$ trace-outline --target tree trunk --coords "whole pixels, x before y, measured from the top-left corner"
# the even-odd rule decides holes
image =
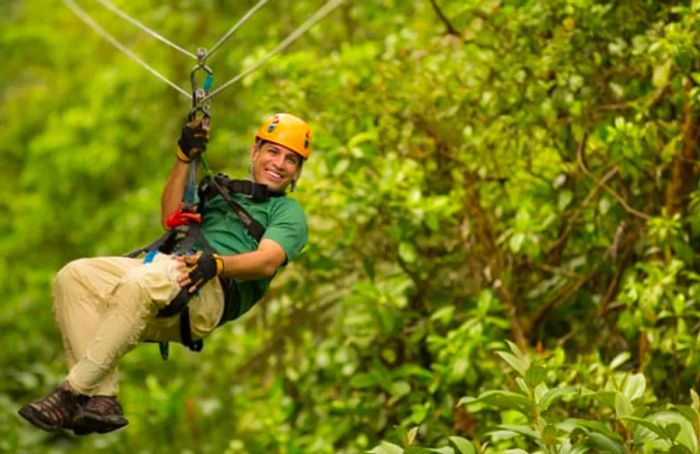
[[[665,208],[668,215],[673,215],[677,213],[683,213],[687,207],[688,197],[695,185],[697,151],[698,143],[698,117],[697,112],[689,100],[684,109],[684,114],[682,134],[683,139],[682,150],[675,155],[671,170],[671,175],[666,190]],[[687,95],[694,85],[690,79],[686,79],[684,86]]]

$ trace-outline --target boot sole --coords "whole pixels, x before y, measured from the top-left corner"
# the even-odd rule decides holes
[[[81,411],[73,421],[72,428],[76,435],[85,435],[96,432],[102,434],[117,430],[127,425],[128,421],[125,417],[117,415],[100,415],[87,412]]]
[[[21,416],[31,424],[36,427],[49,432],[53,432],[59,429],[59,426],[51,425],[46,423],[37,417],[35,410],[30,405],[26,405],[19,410],[18,413]]]

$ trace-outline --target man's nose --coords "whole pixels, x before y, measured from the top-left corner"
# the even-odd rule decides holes
[[[274,165],[279,168],[282,168],[284,164],[285,158],[283,155],[279,154],[275,156],[274,156],[272,161],[273,165]]]

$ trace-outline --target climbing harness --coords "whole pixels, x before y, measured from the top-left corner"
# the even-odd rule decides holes
[[[128,253],[128,257],[137,257],[145,252],[144,263],[150,263],[157,253],[178,254],[191,254],[198,250],[208,253],[216,253],[199,229],[206,201],[220,195],[231,209],[239,218],[250,235],[259,243],[265,231],[265,226],[256,220],[238,203],[232,198],[231,193],[241,194],[256,202],[264,202],[270,198],[284,196],[283,192],[270,191],[267,186],[247,180],[232,180],[224,174],[206,175],[199,184],[198,192],[199,204],[190,212],[179,210],[170,215],[166,221],[169,230],[163,235],[150,244]],[[186,288],[182,288],[176,297],[166,306],[158,312],[157,317],[171,317],[180,314],[180,327],[181,343],[193,351],[202,351],[203,340],[193,340],[191,334],[190,317],[188,303],[193,295]],[[239,302],[237,285],[234,279],[219,277],[224,294],[224,311],[219,325],[231,320],[237,315]],[[159,342],[161,357],[167,359],[169,352],[168,342]]]

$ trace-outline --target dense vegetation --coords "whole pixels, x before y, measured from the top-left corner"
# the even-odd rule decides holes
[[[700,400],[695,393],[700,363],[700,277],[695,248],[700,245],[700,193],[698,186],[700,1],[490,0],[348,1],[285,53],[214,100],[209,165],[233,175],[245,175],[252,133],[268,112],[289,111],[309,119],[315,131],[315,148],[295,196],[307,207],[311,240],[302,257],[277,277],[273,290],[249,315],[211,335],[201,355],[174,346],[171,361],[161,362],[155,346],[143,345],[123,360],[121,394],[131,425],[115,434],[80,438],[36,431],[15,415],[20,405],[52,389],[65,373],[60,338],[51,315],[51,278],[64,263],[76,257],[123,253],[159,235],[158,202],[188,102],[94,34],[59,1],[8,0],[0,3],[0,131],[0,267],[2,366],[0,373],[0,451],[69,452],[100,449],[112,452],[279,453],[523,452],[564,453],[698,452],[700,448]],[[190,50],[215,42],[255,1],[114,2],[127,12]],[[211,62],[219,83],[258,60],[324,2],[282,0],[270,2]],[[192,63],[92,2],[81,2],[107,29],[164,74],[186,87]]]

